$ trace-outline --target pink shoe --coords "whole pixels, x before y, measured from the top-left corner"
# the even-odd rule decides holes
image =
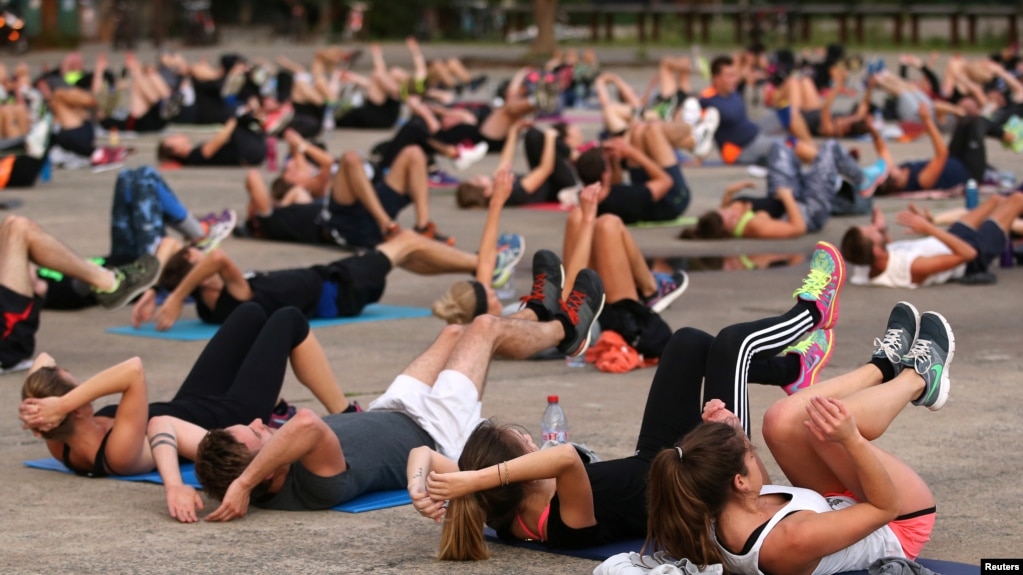
[[[812,332],[805,339],[786,349],[781,353],[798,355],[800,360],[800,373],[795,381],[783,387],[787,394],[791,395],[814,384],[818,381],[820,372],[830,360],[833,352],[833,331],[829,329],[819,329]]]

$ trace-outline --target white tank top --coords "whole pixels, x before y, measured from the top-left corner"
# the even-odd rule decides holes
[[[809,510],[819,513],[824,513],[849,507],[857,503],[854,499],[842,496],[834,496],[826,498],[814,491],[802,488],[772,485],[765,485],[761,491],[762,496],[775,493],[788,494],[792,497],[768,522],[757,538],[749,552],[744,555],[734,555],[723,547],[714,534],[714,540],[721,551],[728,572],[746,575],[765,575],[759,568],[759,553],[764,541],[775,526],[792,512]],[[812,575],[828,575],[857,570],[865,570],[874,560],[885,557],[905,557],[901,544],[887,524],[849,547],[822,558]]]

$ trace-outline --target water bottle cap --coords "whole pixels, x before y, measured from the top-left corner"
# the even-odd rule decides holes
[[[557,395],[549,395],[547,398],[548,403],[558,403],[559,401],[559,396]]]

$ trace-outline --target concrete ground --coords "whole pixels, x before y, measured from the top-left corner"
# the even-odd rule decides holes
[[[15,413],[23,375],[0,375],[0,400],[8,415],[0,420],[0,480],[5,492],[0,505],[7,526],[0,531],[0,573],[234,573],[244,571],[256,573],[588,573],[596,562],[493,545],[491,560],[471,565],[443,565],[434,560],[440,529],[407,506],[356,515],[331,512],[288,513],[253,510],[245,519],[228,524],[179,524],[168,516],[160,486],[87,479],[23,468],[21,461],[47,455],[43,444],[21,428]],[[1020,556],[1019,501],[1023,496],[1018,476],[1023,463],[1018,444],[1023,426],[1019,402],[1019,307],[1023,270],[998,270],[999,284],[983,287],[951,285],[915,291],[850,287],[843,292],[836,353],[823,375],[836,376],[866,361],[894,302],[907,298],[921,310],[941,310],[954,328],[957,341],[951,398],[943,412],[907,408],[878,443],[906,460],[928,481],[936,496],[940,513],[926,557],[978,564],[979,558]],[[547,394],[559,393],[571,426],[571,435],[607,459],[631,454],[653,369],[617,375],[566,367],[562,362],[494,362],[484,400],[485,415],[524,424],[536,434]],[[134,354],[144,359],[153,400],[171,398],[204,344],[161,341],[105,334],[104,328],[129,323],[129,312],[45,312],[36,349],[49,352],[81,379]],[[345,391],[365,405],[385,389],[393,376],[435,337],[442,323],[430,318],[326,328],[317,331]],[[693,326],[713,332],[729,324],[786,311],[808,267],[799,266],[761,271],[692,273],[690,289],[663,316],[673,328]],[[31,217],[86,256],[107,253],[110,196],[115,173],[55,172],[52,182],[27,191],[7,191],[0,196],[25,201],[17,213]],[[672,228],[635,230],[639,243],[652,254],[667,256],[726,255],[778,252],[810,254],[816,239],[838,242],[845,228],[864,219],[833,219],[820,234],[790,241],[681,242]],[[213,168],[169,171],[164,174],[183,201],[197,214],[228,207],[244,210],[243,170]],[[223,246],[245,269],[277,269],[328,261],[344,254],[324,248],[230,239]],[[508,209],[501,228],[526,234],[529,255],[541,247],[560,251],[563,213]],[[483,224],[483,212],[458,212],[450,192],[440,191],[431,200],[432,218],[466,250],[474,250]],[[420,277],[399,270],[392,273],[383,302],[428,307],[455,277]],[[747,175],[742,168],[700,168],[685,171],[695,197],[687,213],[698,214],[714,206],[725,185]],[[384,132],[337,132],[328,136],[330,151],[363,150],[385,137]],[[756,385],[750,390],[755,421],[782,392]],[[290,374],[283,394],[295,404],[321,409]],[[153,161],[154,136],[128,142],[138,149],[129,166]],[[894,145],[897,158],[924,158],[930,153],[927,142]],[[307,55],[310,48],[243,46],[244,53]],[[1003,168],[1016,168],[1020,158],[991,143],[991,162]],[[530,285],[528,257],[513,278],[520,296]],[[632,84],[642,87],[653,68],[623,69]],[[890,217],[905,204],[903,200],[884,199],[877,202]],[[428,55],[467,53],[468,47],[427,47]],[[489,173],[497,159],[490,155],[470,172]],[[55,54],[33,54],[29,61],[57,63]],[[959,205],[958,201],[926,202],[934,211]],[[503,54],[502,48],[472,48],[473,53]],[[402,226],[412,226],[410,209],[400,216]],[[397,60],[404,47],[392,45],[387,52]],[[783,477],[768,456],[776,482]],[[874,156],[861,142],[865,162]],[[508,72],[494,69],[492,79]]]

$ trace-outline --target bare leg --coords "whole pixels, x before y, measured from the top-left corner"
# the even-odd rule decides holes
[[[611,303],[626,299],[640,301],[640,294],[649,294],[656,291],[656,282],[634,240],[618,216],[607,214],[597,218],[594,231],[591,267],[598,273],[604,285],[606,301]],[[627,275],[624,270],[630,270]]]
[[[417,357],[403,370],[402,374],[416,379],[428,385],[432,386],[440,373],[444,368],[453,350],[466,330],[465,326],[453,324],[445,326],[439,335],[429,348]]]
[[[501,140],[507,136],[510,126],[523,117],[533,112],[536,106],[526,100],[520,99],[507,102],[504,106],[492,111],[484,120],[479,129],[481,134],[491,140]]]
[[[421,229],[428,225],[430,221],[429,212],[429,188],[427,164],[425,154],[419,146],[406,146],[399,153],[392,164],[389,172],[385,178],[385,183],[398,192],[409,196],[414,206],[416,217],[416,226]]]
[[[474,382],[481,397],[484,390],[486,377],[491,359],[495,354],[514,359],[522,359],[556,345],[565,338],[564,328],[560,321],[540,322],[504,318],[488,315],[482,315],[474,319],[450,354],[444,368],[462,373]]]
[[[1014,192],[1011,196],[1005,198],[993,209],[988,217],[1007,233],[1009,232],[1014,222],[1023,212],[1023,192]],[[975,225],[973,224],[974,214],[972,212],[963,217],[962,221],[975,229],[984,222],[982,220]]]
[[[33,282],[29,264],[34,263],[80,279],[99,289],[108,290],[113,289],[115,280],[114,273],[91,262],[82,259],[64,244],[46,232],[33,221],[21,216],[11,215],[0,222],[0,283],[15,292],[30,297],[33,293]]]
[[[474,273],[479,262],[477,256],[425,237],[408,230],[403,230],[391,239],[377,246],[377,250],[387,256],[394,266],[398,266],[417,274],[428,275],[447,273]]]
[[[360,202],[372,216],[382,231],[386,232],[394,223],[381,204],[375,190],[367,177],[363,168],[362,159],[356,152],[350,151],[344,153],[341,160],[339,171],[335,178],[332,193],[334,201],[343,205],[352,205]]]
[[[334,374],[321,345],[311,329],[305,340],[293,349],[290,356],[292,368],[299,381],[312,392],[329,413],[339,413],[348,408],[349,402],[338,384]]]

